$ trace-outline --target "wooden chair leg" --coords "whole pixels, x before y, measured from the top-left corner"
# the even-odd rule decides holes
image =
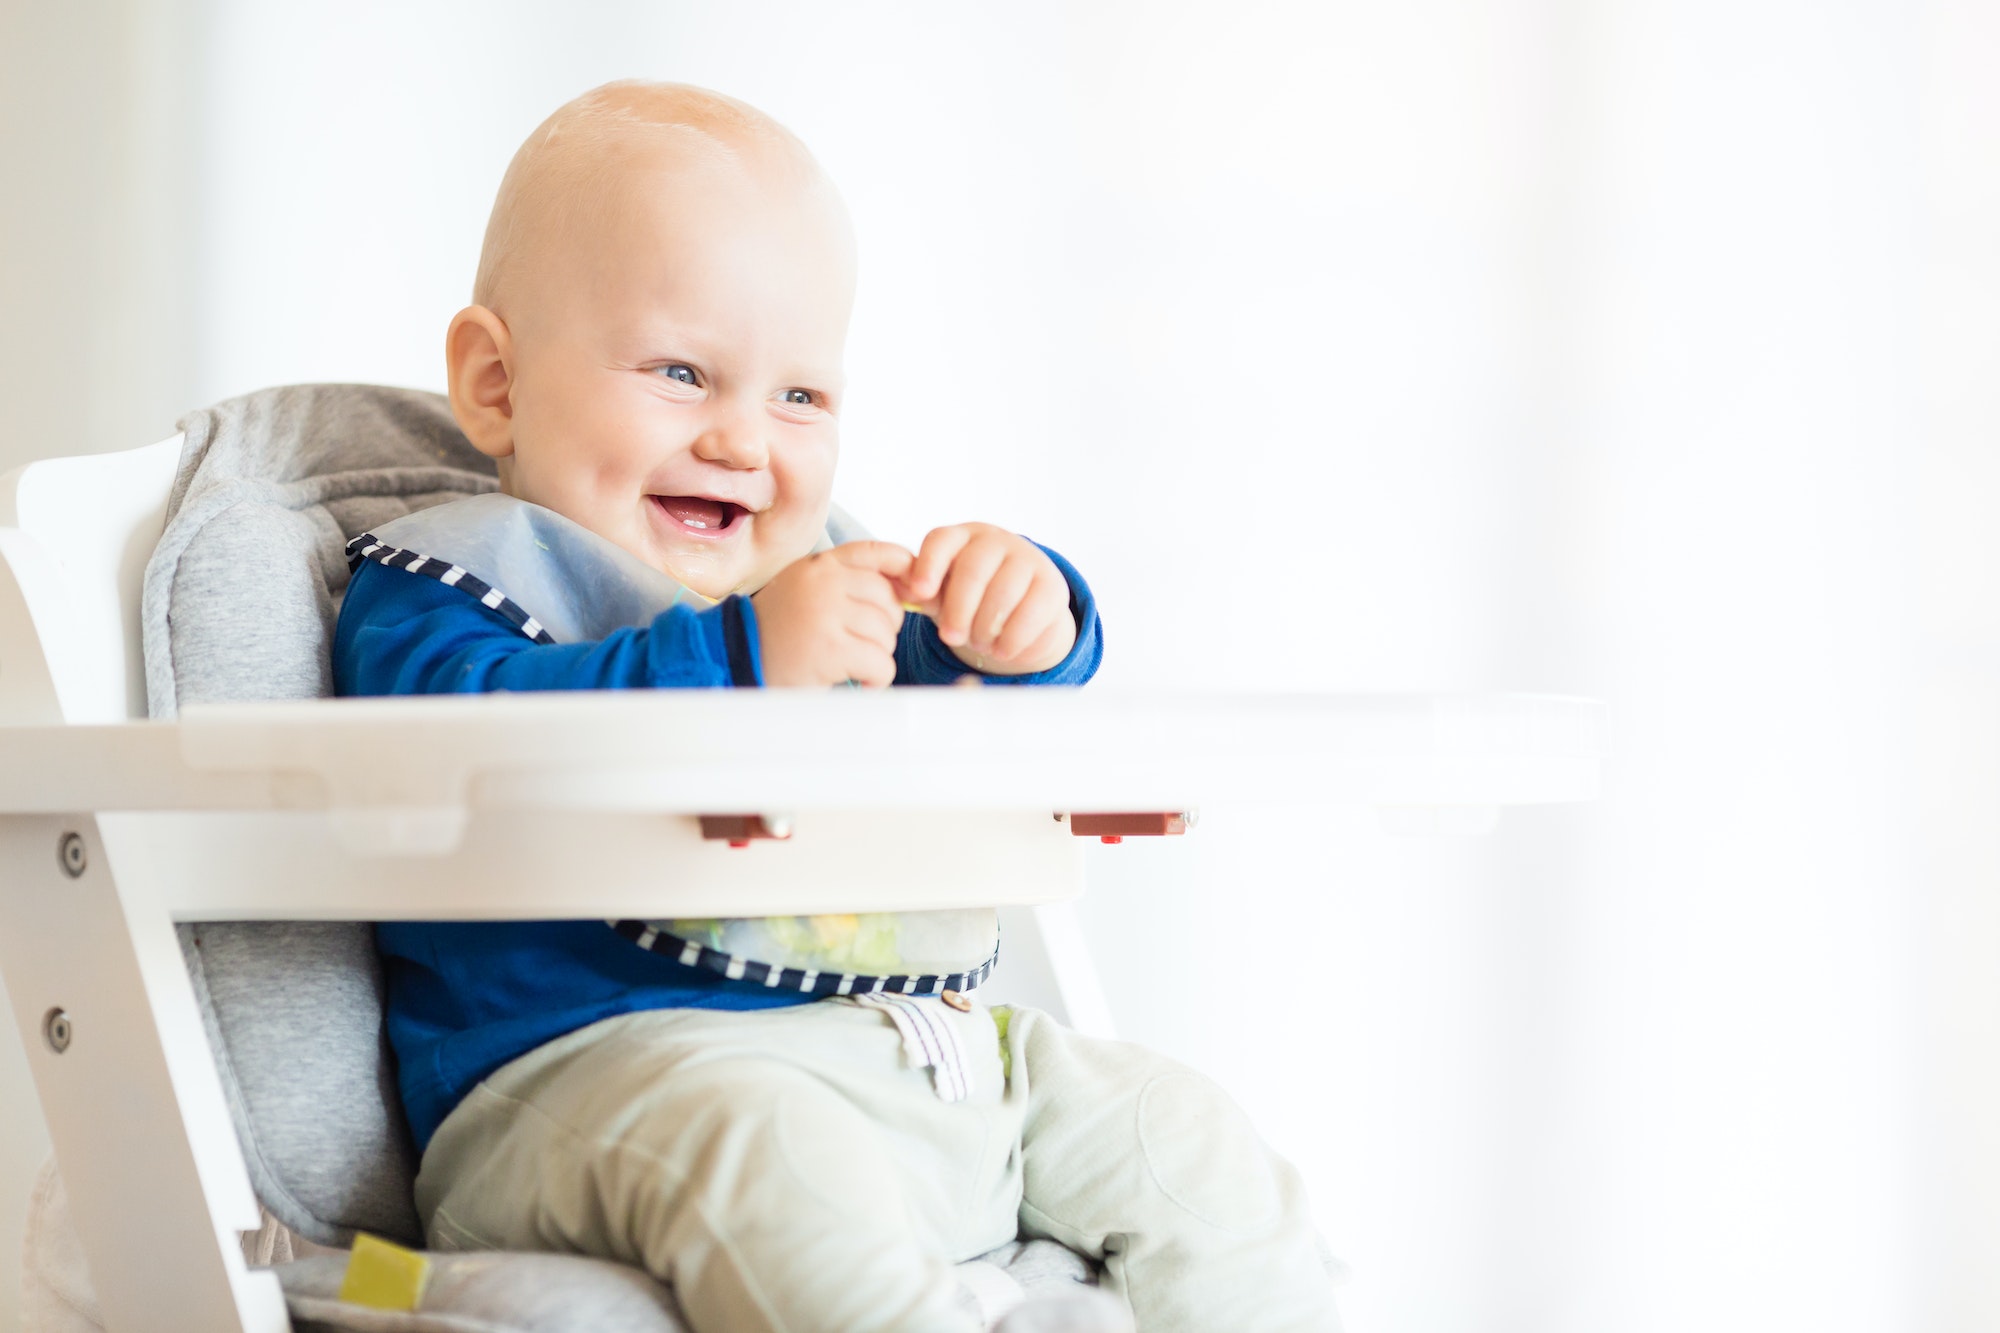
[[[982,997],[999,1004],[1020,1003],[1042,1008],[1060,1022],[1085,1035],[1109,1039],[1116,1036],[1114,1021],[1072,902],[1059,902],[1001,909],[1001,965],[994,983],[981,991]]]
[[[260,1218],[172,921],[156,904],[122,895],[113,873],[117,817],[0,816],[0,968],[17,1018],[103,1312],[111,1333],[289,1333],[290,1325],[276,1278],[247,1269],[238,1233],[256,1228]]]

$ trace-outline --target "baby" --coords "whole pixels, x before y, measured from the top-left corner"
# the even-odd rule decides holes
[[[638,1264],[672,1285],[698,1333],[756,1330],[976,1330],[982,1323],[950,1267],[1022,1236],[1052,1238],[1103,1263],[1103,1292],[1016,1310],[1008,1329],[1334,1330],[1326,1259],[1296,1179],[1213,1083],[1141,1047],[1080,1037],[1032,1009],[990,1010],[966,993],[986,976],[998,938],[990,911],[706,922],[411,923],[379,926],[402,1096],[423,1154],[417,1202],[436,1248],[570,1250]],[[497,461],[502,493],[433,507],[359,538],[334,650],[341,694],[667,686],[802,687],[946,683],[971,672],[995,684],[1083,683],[1096,670],[1102,639],[1089,587],[1061,557],[1001,528],[976,522],[933,529],[917,551],[860,539],[831,503],[855,256],[841,199],[799,141],[752,107],[694,88],[626,83],[599,89],[556,111],[515,155],[495,204],[470,305],[446,334],[450,404],[469,440]]]

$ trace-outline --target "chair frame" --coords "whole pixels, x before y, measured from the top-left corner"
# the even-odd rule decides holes
[[[174,927],[186,921],[609,918],[1001,906],[1009,957],[1002,990],[1106,1036],[1110,1018],[1068,900],[1083,888],[1087,842],[1067,828],[1065,811],[1193,810],[1195,802],[1356,801],[1381,806],[1396,827],[1476,832],[1507,804],[1591,799],[1598,781],[1599,706],[1555,697],[1080,695],[1070,691],[676,692],[331,701],[192,707],[173,722],[145,719],[138,602],[145,563],[163,528],[180,438],[121,454],[51,460],[0,477],[0,964],[108,1327],[150,1333],[280,1333],[291,1328],[276,1278],[245,1265],[239,1238],[261,1220]],[[792,836],[737,849],[703,836],[698,815],[758,811]]]

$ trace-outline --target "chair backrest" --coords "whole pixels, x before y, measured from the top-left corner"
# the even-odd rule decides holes
[[[140,597],[144,568],[162,532],[170,492],[181,455],[181,435],[125,452],[37,461],[0,476],[0,724],[112,722],[147,716],[147,704],[140,624]]]
[[[301,386],[262,392],[189,415],[183,434],[143,450],[34,463],[0,478],[0,725],[109,722],[173,712],[181,701],[257,698],[268,680],[278,695],[297,698],[322,676],[334,598],[346,579],[345,538],[422,505],[493,488],[492,465],[458,435],[437,395],[356,386]],[[367,923],[238,922],[180,926],[181,945],[253,1185],[261,1203],[296,1232],[322,1244],[346,1244],[359,1228],[411,1244],[423,1240],[410,1192],[417,1162],[402,1116],[383,1028],[383,979]]]
[[[331,385],[270,389],[190,414],[182,437],[124,454],[40,462],[0,478],[0,726],[174,716],[181,704],[309,695],[330,691],[327,651],[347,574],[345,540],[415,509],[494,488],[492,464],[459,433],[441,396],[394,389]],[[320,1244],[348,1244],[357,1228],[413,1244],[423,1240],[411,1193],[418,1158],[408,1136],[383,1027],[384,979],[367,923],[231,922],[181,926],[181,946],[258,1199],[291,1229]]]

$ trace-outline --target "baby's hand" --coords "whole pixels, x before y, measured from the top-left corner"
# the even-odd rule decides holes
[[[906,575],[914,557],[904,548],[883,542],[852,542],[793,562],[752,597],[758,626],[764,679],[768,686],[832,686],[851,680],[867,686],[889,686],[895,678],[894,650],[904,615],[896,581]]]
[[[936,528],[926,537],[908,573],[900,579],[903,600],[933,617],[942,641],[961,660],[986,675],[1021,675],[1046,670],[1062,662],[1075,642],[1076,628],[1067,581],[1047,555],[1026,539],[993,525],[975,523]]]

